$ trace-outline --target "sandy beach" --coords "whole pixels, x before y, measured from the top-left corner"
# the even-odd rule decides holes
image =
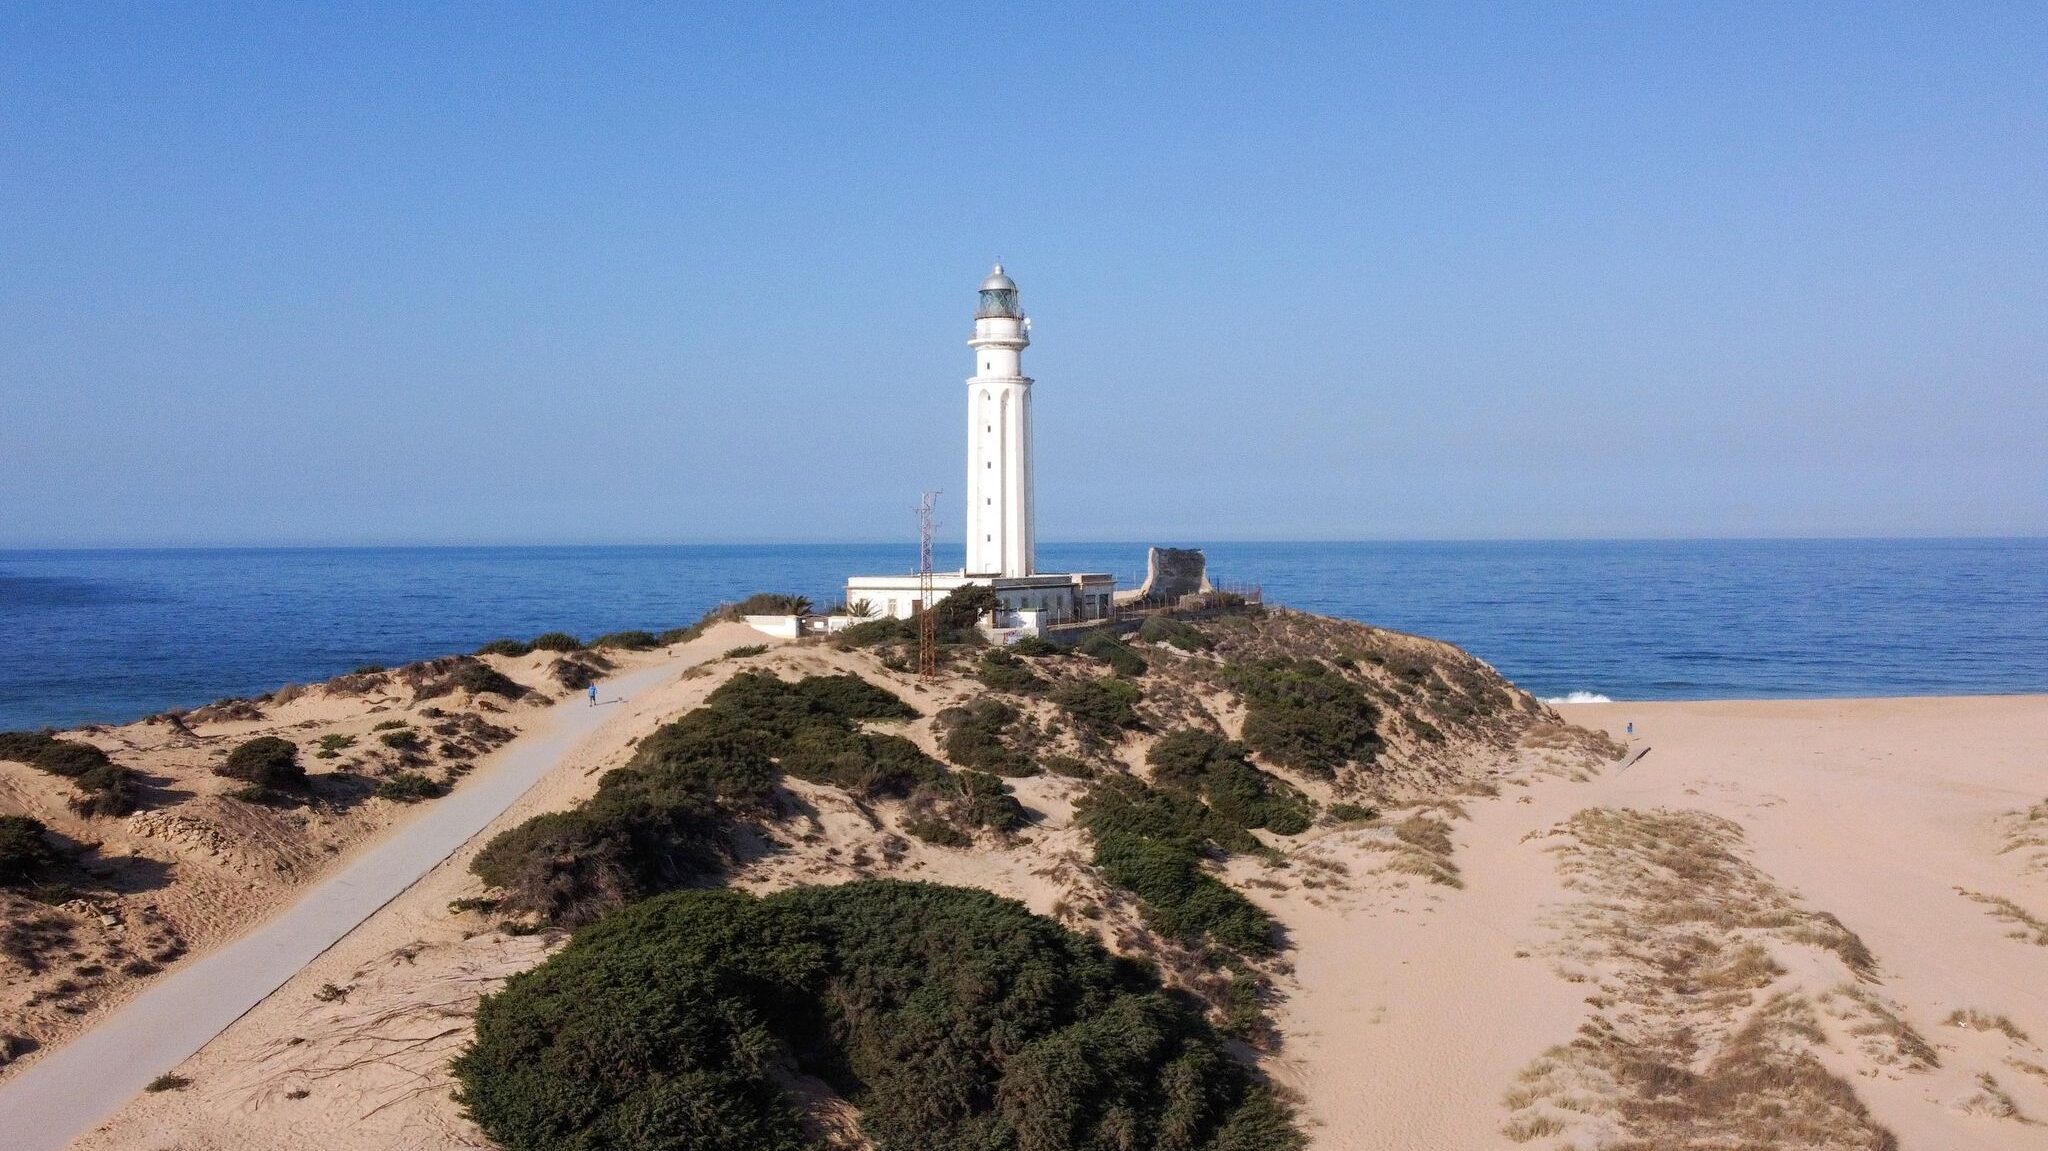
[[[1446,884],[1396,867],[1369,827],[1312,831],[1290,854],[1289,878],[1245,885],[1283,924],[1292,945],[1274,1014],[1282,1041],[1263,1066],[1295,1095],[1316,1148],[1595,1147],[1612,1144],[1646,1094],[1609,1056],[1618,1035],[1638,1054],[1678,1036],[1698,1043],[1702,1082],[1758,1044],[1798,1065],[1748,1097],[1772,1104],[1756,1113],[1731,1105],[1713,1123],[1771,1125],[1775,1105],[1839,1126],[1839,1146],[2040,1147],[2048,1105],[2048,697],[1575,705],[1560,709],[1570,721],[1616,734],[1635,722],[1630,759],[1594,769],[1531,744],[1446,802],[1456,878]],[[477,996],[549,952],[543,939],[482,932],[446,908],[474,888],[462,851],[368,921],[180,1068],[191,1088],[136,1098],[74,1147],[247,1149],[319,1144],[363,1149],[488,1147],[451,1100],[443,1064],[460,1046]],[[1047,817],[1035,841],[1001,853],[913,852],[899,867],[921,878],[989,886],[1046,911],[1059,900],[1072,845],[1060,787],[1033,779],[1018,794]],[[646,725],[708,692],[710,678],[680,678],[638,700],[631,721],[612,724],[566,757],[499,825],[586,792],[596,767]],[[808,855],[742,881],[758,887],[835,879],[854,833],[833,831]],[[1706,916],[1677,916],[1641,858],[1669,867],[1680,843],[1715,860],[1683,886],[1680,901],[1717,909]],[[1673,988],[1657,950],[1677,939],[1692,953],[1725,949],[1734,975]],[[859,819],[821,802],[823,827],[852,829]]]

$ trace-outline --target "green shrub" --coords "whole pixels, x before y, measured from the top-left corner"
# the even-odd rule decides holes
[[[786,774],[814,783],[835,786],[862,797],[904,798],[919,786],[943,778],[946,770],[909,740],[898,736],[866,733],[820,724],[799,729],[779,758],[779,766]]]
[[[805,615],[811,613],[811,601],[805,596],[780,593],[756,593],[732,606],[732,616],[736,618],[747,615]]]
[[[445,784],[417,772],[399,772],[379,781],[374,792],[377,797],[403,803],[413,803],[447,794],[448,789]]]
[[[1068,778],[1087,780],[1096,778],[1100,774],[1094,766],[1076,757],[1062,754],[1052,754],[1041,759],[1040,766],[1047,773]]]
[[[1152,788],[1128,776],[1110,776],[1096,784],[1077,806],[1077,818],[1095,838],[1094,862],[1110,882],[1139,896],[1153,925],[1162,932],[1198,944],[1206,937],[1248,954],[1261,955],[1272,952],[1272,921],[1254,904],[1201,867],[1204,850],[1211,844],[1230,850],[1259,850],[1258,841],[1242,828],[1229,825],[1189,794]]]
[[[1202,797],[1216,816],[1244,829],[1265,828],[1282,835],[1298,835],[1311,825],[1312,804],[1289,784],[1257,768],[1246,757],[1243,746],[1203,731],[1183,728],[1160,739],[1148,752],[1147,761],[1153,770],[1153,782],[1160,787],[1184,790]]]
[[[552,661],[547,670],[553,679],[571,691],[582,691],[600,681],[603,670],[579,659],[559,657]]]
[[[585,647],[582,641],[572,634],[558,631],[542,633],[529,642],[531,649],[558,652],[580,651]]]
[[[335,753],[354,746],[356,742],[356,737],[352,735],[336,733],[331,733],[320,737],[317,743],[323,753]]]
[[[57,742],[53,730],[37,731],[18,731],[0,732],[0,759],[8,760],[32,765],[40,754],[53,743]]]
[[[1359,686],[1340,673],[1312,659],[1273,658],[1226,667],[1225,680],[1243,696],[1247,707],[1242,740],[1252,751],[1277,764],[1327,777],[1350,762],[1372,763],[1382,743],[1376,729],[1380,711]]]
[[[971,835],[936,815],[927,814],[913,817],[904,822],[904,830],[913,837],[936,846],[958,849],[970,848],[974,841]]]
[[[445,694],[446,690],[457,689],[477,695],[492,694],[508,699],[519,699],[528,694],[529,689],[487,665],[468,663],[459,667],[442,683],[446,685],[442,691],[432,694]]]
[[[76,777],[92,769],[112,763],[107,754],[96,746],[80,741],[60,739],[51,730],[37,732],[0,732],[0,758],[26,763],[47,773],[65,777]]]
[[[511,914],[536,914],[552,922],[581,923],[625,902],[720,872],[731,858],[733,824],[772,810],[777,767],[794,776],[871,795],[904,796],[944,777],[943,769],[903,738],[861,731],[858,723],[912,718],[918,713],[892,694],[854,675],[814,676],[791,684],[764,670],[737,673],[708,696],[704,706],[649,733],[628,763],[604,776],[595,796],[573,811],[540,816],[495,837],[472,862],[472,871],[504,893],[500,903]]]
[[[950,708],[940,714],[938,726],[943,738],[942,745],[945,756],[955,765],[1012,777],[1036,774],[1037,768],[1030,758],[1011,747],[1004,736],[1021,715],[1016,708],[1000,700],[983,699],[964,707]]]
[[[1006,651],[992,649],[983,653],[974,670],[975,677],[986,686],[994,690],[1028,694],[1044,693],[1048,686],[1047,681],[1037,675],[1023,659]]]
[[[764,644],[748,644],[737,646],[727,650],[720,658],[728,660],[734,660],[747,658],[765,653],[769,648]]]
[[[29,879],[40,870],[57,862],[58,856],[45,839],[45,826],[37,819],[20,815],[0,815],[0,884],[15,884]]]
[[[353,676],[361,676],[382,674],[388,670],[385,665],[370,663],[357,666],[349,674]]]
[[[299,748],[292,741],[272,736],[264,736],[247,741],[233,749],[222,763],[213,768],[216,775],[266,787],[289,786],[304,783],[305,771],[298,759]]]
[[[1284,1109],[1254,1083],[1197,1014],[1163,992],[1154,978],[1017,904],[982,891],[883,880],[795,889],[760,899],[734,891],[683,891],[634,906],[580,931],[566,948],[482,1002],[473,1043],[453,1064],[463,1104],[490,1137],[509,1151],[578,1147],[646,1151],[796,1151],[810,1147],[800,1113],[780,1084],[791,1070],[822,1078],[857,1108],[861,1135],[872,1147],[940,1151],[1105,1151],[1134,1148],[1292,1151],[1302,1144]]]
[[[181,1090],[193,1083],[191,1079],[167,1073],[158,1076],[145,1086],[144,1091],[151,1093],[161,1093],[166,1091]]]
[[[1007,650],[1017,656],[1033,658],[1055,657],[1065,655],[1066,650],[1039,636],[1027,634],[1019,637],[1008,646]]]
[[[104,763],[74,778],[73,783],[78,793],[69,800],[70,809],[82,816],[123,816],[137,809],[140,802],[140,786],[138,778],[130,769],[111,763]]]
[[[604,634],[591,641],[589,646],[593,648],[609,648],[632,651],[648,650],[662,645],[660,638],[652,632],[644,630],[623,630]]]
[[[1121,739],[1123,730],[1142,726],[1135,706],[1143,694],[1136,685],[1114,676],[1099,679],[1068,682],[1053,690],[1048,697],[1090,738],[1110,742]]]
[[[1332,803],[1327,810],[1330,817],[1337,822],[1348,822],[1369,821],[1377,818],[1379,813],[1376,808],[1349,802]]]
[[[1166,644],[1191,653],[1210,650],[1215,646],[1214,641],[1199,629],[1189,624],[1162,614],[1156,614],[1146,618],[1138,631],[1139,638],[1147,642]]]
[[[384,732],[378,736],[379,742],[385,746],[400,751],[415,751],[424,747],[424,742],[419,733],[408,728]]]
[[[892,643],[915,642],[919,639],[915,622],[886,617],[850,625],[835,633],[832,639],[836,646],[852,649],[873,647]]]
[[[491,641],[477,648],[474,654],[478,656],[499,656],[518,657],[530,654],[534,644],[510,638],[500,638]]]
[[[1106,662],[1116,674],[1129,678],[1137,678],[1145,674],[1149,666],[1143,656],[1120,640],[1109,630],[1093,632],[1076,645],[1075,650],[1080,653]]]

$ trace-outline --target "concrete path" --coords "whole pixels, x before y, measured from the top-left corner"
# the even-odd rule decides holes
[[[279,915],[223,947],[176,970],[98,1024],[0,1086],[0,1142],[10,1151],[58,1151],[198,1050],[305,966],[479,833],[618,709],[588,706],[579,696],[556,706],[548,728],[506,746],[494,767],[471,774],[462,785],[309,891]],[[686,663],[666,663],[606,681],[606,695],[634,695],[677,673]]]

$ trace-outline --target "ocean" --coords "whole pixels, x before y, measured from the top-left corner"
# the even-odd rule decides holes
[[[2048,540],[1960,540],[1170,543],[1205,548],[1215,581],[1262,586],[1270,602],[1445,639],[1467,648],[1539,696],[1634,700],[2048,692]],[[714,605],[760,590],[802,592],[821,604],[835,601],[844,575],[914,569],[914,545],[825,545],[0,551],[0,729],[110,722],[329,677],[368,663],[389,665],[473,648],[490,639],[564,629],[581,635],[688,624]],[[1041,544],[1041,568],[1113,572],[1126,587],[1143,578],[1144,544]],[[938,565],[960,564],[957,546]]]

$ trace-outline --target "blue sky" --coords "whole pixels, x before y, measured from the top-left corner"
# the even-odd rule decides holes
[[[335,6],[8,5],[0,10],[0,545],[899,539],[919,488],[943,488],[957,533],[971,292],[993,258],[1005,260],[1035,317],[1040,537],[1049,539],[2048,534],[2048,5],[1554,5],[1105,9],[1110,6]]]

